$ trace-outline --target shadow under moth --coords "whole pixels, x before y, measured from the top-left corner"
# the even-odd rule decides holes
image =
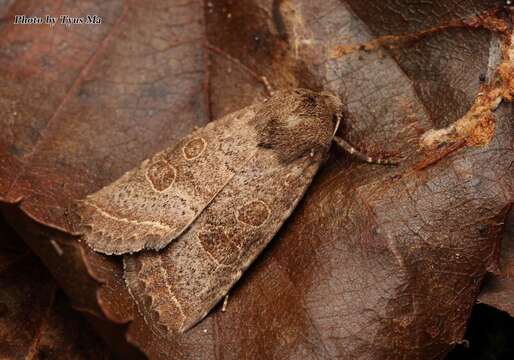
[[[223,298],[270,241],[298,204],[327,155],[333,141],[350,153],[364,161],[389,164],[391,161],[368,158],[335,135],[343,109],[339,98],[328,93],[297,89],[278,92],[265,102],[247,107],[208,124],[180,140],[177,144],[152,156],[114,182],[79,202],[78,210],[81,220],[82,239],[94,250],[106,254],[124,254],[124,274],[127,287],[149,326],[160,335],[186,331],[200,321]]]

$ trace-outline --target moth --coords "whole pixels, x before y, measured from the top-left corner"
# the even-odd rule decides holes
[[[177,144],[152,156],[114,182],[79,202],[77,210],[81,220],[82,238],[94,251],[106,254],[124,255],[124,273],[126,284],[149,326],[159,335],[186,331],[200,321],[223,298],[270,241],[293,211],[308,188],[327,155],[332,142],[365,162],[391,164],[389,160],[373,159],[361,153],[336,135],[344,106],[339,98],[329,93],[297,89],[276,93],[267,101],[247,107],[208,124],[180,140]]]

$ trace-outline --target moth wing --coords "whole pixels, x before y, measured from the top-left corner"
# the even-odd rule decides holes
[[[222,299],[273,237],[294,209],[311,182],[325,154],[319,153],[312,157],[307,155],[288,163],[280,162],[271,149],[259,148],[186,232],[161,253],[144,253],[124,257],[126,283],[141,312],[152,329],[163,336],[169,333],[182,332],[190,328],[206,316],[211,309]]]
[[[114,182],[82,200],[77,205],[77,211],[81,221],[82,238],[93,250],[107,254],[120,254],[137,252],[143,249],[162,249],[185,230],[226,185],[249,156],[248,149],[254,149],[256,141],[253,137],[254,127],[248,123],[255,115],[252,106],[210,123],[187,136],[176,145],[156,154]]]

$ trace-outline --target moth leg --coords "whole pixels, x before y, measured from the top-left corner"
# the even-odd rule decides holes
[[[334,136],[334,140],[337,145],[345,151],[356,158],[362,161],[369,163],[387,165],[397,165],[398,162],[388,159],[377,158],[373,158],[361,152],[355,148],[347,142],[338,136]]]
[[[226,295],[225,295],[222,306],[221,312],[225,312],[228,304],[229,294],[228,294]]]
[[[275,90],[271,85],[267,78],[264,76],[260,76],[261,80],[265,87],[267,92],[270,97],[274,95],[276,91]]]

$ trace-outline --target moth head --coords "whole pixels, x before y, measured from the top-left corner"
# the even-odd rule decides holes
[[[273,149],[282,161],[292,161],[297,158],[308,155],[323,155],[327,153],[334,135],[337,129],[342,112],[342,102],[338,97],[326,92],[316,92],[305,89],[297,89],[290,91],[278,92],[271,98],[258,110],[255,118],[259,145],[268,148]]]

